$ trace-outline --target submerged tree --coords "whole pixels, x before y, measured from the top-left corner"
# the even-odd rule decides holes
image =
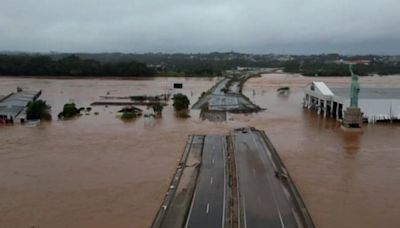
[[[163,105],[161,103],[157,103],[152,106],[154,107],[152,107],[154,112],[156,116],[161,117],[163,109]]]
[[[188,110],[190,103],[190,102],[187,96],[179,93],[180,94],[175,94],[172,99],[174,100],[173,106],[174,106],[176,112],[176,116],[182,118],[186,118],[190,117]]]
[[[121,119],[127,120],[135,118],[138,116],[135,112],[123,112],[122,116],[121,114]]]
[[[43,120],[51,120],[51,116],[50,111],[51,107],[48,105],[47,105],[45,101],[41,100],[37,100],[28,103],[26,115],[28,120],[34,120],[38,119]]]
[[[58,116],[60,118],[70,118],[75,117],[75,116],[80,114],[80,110],[77,108],[76,107],[75,103],[68,103],[64,105],[63,110]]]
[[[175,110],[178,111],[187,110],[190,104],[190,101],[186,95],[179,93],[177,94],[175,94],[172,99],[174,100],[173,107],[174,105]]]

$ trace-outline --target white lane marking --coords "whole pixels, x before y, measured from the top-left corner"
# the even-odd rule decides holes
[[[252,171],[253,171],[253,176],[256,176],[256,171],[254,167]]]
[[[287,189],[282,185],[281,187],[282,187],[284,194],[289,202],[291,200],[291,196]]]
[[[212,159],[212,164],[216,163],[215,162],[215,159]]]
[[[213,177],[211,177],[210,182],[211,186],[213,183]]]
[[[291,208],[292,212],[292,213],[298,226],[298,227],[302,227],[302,222],[301,222],[299,217],[298,216],[298,215],[293,207]]]
[[[209,205],[210,207],[209,203],[207,203],[206,212],[207,215],[209,212]]]
[[[272,187],[271,178],[268,174],[266,178],[268,182],[268,185],[272,194],[273,200],[277,210],[279,216],[280,222],[282,227],[285,228],[285,227],[282,216],[280,210],[280,208],[275,195],[274,189]]]
[[[243,201],[242,199],[243,203],[243,210],[244,224],[244,228],[247,228],[247,220],[246,209],[245,202],[245,198],[243,195]]]
[[[253,132],[252,130],[250,134],[254,142],[257,149],[258,151],[258,148],[259,150],[258,145],[253,134]]]
[[[267,158],[267,160],[271,162],[271,163],[274,168],[274,170],[278,170],[275,164],[275,163],[272,158],[271,152],[269,152],[268,146],[265,142],[264,140],[260,141],[262,142],[261,148],[262,147],[265,153],[261,153]],[[252,137],[254,142],[256,144],[257,150],[258,148],[258,143],[257,143],[254,135],[252,133],[251,136]]]
[[[196,188],[193,196],[190,209],[189,214],[187,218],[185,228],[187,228],[189,224],[189,221],[191,217],[191,215],[193,208],[197,193],[197,188]]]
[[[285,227],[280,211],[278,207],[278,212],[281,224],[283,228],[285,228]]]
[[[285,227],[280,210],[280,209],[279,205],[276,199],[274,189],[272,187],[270,178],[272,178],[268,175],[267,175],[268,185],[271,191],[273,197],[274,203],[276,207],[280,220],[280,221],[282,228],[286,228]],[[257,149],[258,149],[258,146],[252,131],[252,133],[251,136],[255,144]],[[276,171],[277,170],[273,161],[270,160]],[[268,157],[267,155],[267,160],[269,160]]]
[[[224,184],[223,201],[223,205],[222,222],[222,228],[226,227],[225,226],[225,210],[226,204],[225,206],[226,196],[226,167],[225,165],[227,161],[226,162],[225,154],[227,151],[226,147],[226,143],[225,138],[222,138],[223,144],[223,152],[222,150],[223,156],[222,154],[223,158],[224,176]]]

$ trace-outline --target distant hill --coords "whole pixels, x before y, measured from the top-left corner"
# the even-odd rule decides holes
[[[155,71],[144,64],[136,61],[112,62],[100,62],[95,60],[83,59],[75,55],[70,55],[60,58],[54,58],[54,56],[35,54],[10,54],[12,55],[0,54],[0,75],[15,76],[102,76],[100,77],[109,76],[154,76]]]

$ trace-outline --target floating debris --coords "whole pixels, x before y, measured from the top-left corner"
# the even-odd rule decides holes
[[[287,95],[290,91],[290,87],[286,87],[288,86],[284,87],[281,87],[277,89],[278,94],[283,95]]]

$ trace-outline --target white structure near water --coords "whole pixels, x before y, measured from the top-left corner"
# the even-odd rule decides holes
[[[359,99],[358,103],[359,107],[363,113],[363,119],[371,123],[383,120],[400,120],[400,88],[374,87],[361,87],[359,95]],[[346,109],[346,108],[350,106],[350,87],[331,87],[322,82],[318,82],[314,81],[306,86],[304,90],[305,94],[303,101],[304,107],[316,110],[320,114],[325,116],[336,117],[337,120],[341,120]]]
[[[23,90],[17,92],[13,92],[9,94],[10,95],[0,97],[0,122],[8,120],[12,120],[14,121],[18,119],[21,120],[21,119],[25,120],[26,118],[26,113],[25,113],[28,103],[35,100],[41,95],[41,91],[30,91],[26,90],[22,91]]]

